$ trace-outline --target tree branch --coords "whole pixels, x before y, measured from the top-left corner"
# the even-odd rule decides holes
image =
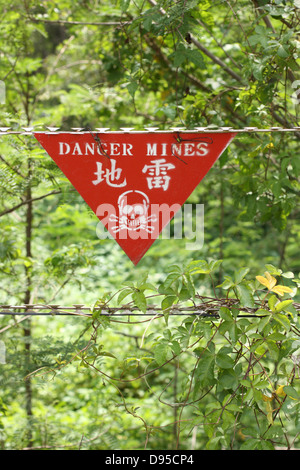
[[[236,80],[241,83],[243,83],[243,80],[241,76],[240,76],[229,67],[220,59],[217,57],[206,48],[196,39],[191,35],[190,36],[191,40],[196,47],[201,51],[215,63],[218,65]]]
[[[26,177],[18,170],[7,162],[1,154],[0,157],[0,158],[3,162],[10,170],[14,172],[19,176],[25,179]]]
[[[62,190],[55,190],[41,196],[29,199],[25,201],[23,201],[17,205],[0,213],[0,217],[1,217],[15,211],[16,210],[25,205],[31,204],[31,203],[36,201],[41,200],[49,196],[62,193]],[[76,190],[72,188],[69,190],[74,191]]]
[[[169,69],[173,67],[169,60],[158,45],[155,40],[147,35],[145,35],[145,40],[150,47],[154,50],[156,54],[161,60]],[[211,91],[207,86],[202,83],[199,79],[192,75],[183,71],[181,71],[183,75],[187,77],[193,83],[199,88],[204,91],[210,93]]]
[[[120,22],[111,21],[105,22],[90,22],[81,21],[59,20],[49,20],[41,18],[37,18],[29,16],[28,20],[35,23],[59,24],[68,25],[82,25],[103,26],[117,26],[122,27],[132,23],[132,21]]]
[[[267,27],[267,28],[271,29],[274,33],[276,32],[267,14],[265,13],[262,18],[265,23]],[[252,0],[252,1],[254,5],[256,10],[263,10],[263,7],[259,6],[258,1],[256,0]]]
[[[215,63],[220,66],[230,75],[236,80],[241,83],[243,83],[243,79],[238,74],[225,64],[222,60],[217,57],[212,53],[205,47],[195,38],[189,33],[189,36],[192,43],[202,52],[208,57]],[[157,2],[154,0],[148,0],[149,3],[153,6],[158,6]],[[161,8],[160,7],[160,12],[162,15],[166,15],[166,11]]]

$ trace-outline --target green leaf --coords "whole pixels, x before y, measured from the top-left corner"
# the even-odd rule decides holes
[[[157,291],[156,287],[153,284],[146,282],[143,283],[138,285],[138,288],[143,291],[148,290],[153,291]]]
[[[257,439],[252,438],[248,439],[242,444],[240,449],[243,450],[254,450],[259,448],[260,446],[260,440],[258,439]]]
[[[234,322],[233,324],[232,322],[228,329],[229,334],[231,339],[234,345],[236,343],[238,339],[238,335],[240,331],[238,328],[236,323]]]
[[[130,3],[130,0],[120,0],[120,6],[123,13],[127,11],[129,7]]]
[[[181,273],[174,272],[174,273],[169,274],[165,280],[163,284],[164,288],[168,288],[169,287],[176,281],[181,277]]]
[[[278,313],[274,313],[276,314],[273,314],[273,318],[281,325],[282,325],[287,332],[289,331],[291,326],[290,323],[290,322],[286,315]]]
[[[132,298],[136,306],[144,313],[146,313],[147,307],[147,301],[145,296],[143,292],[139,291],[135,291],[132,295]]]
[[[286,309],[287,307],[293,303],[293,300],[291,299],[287,300],[285,300],[278,303],[275,307],[274,312],[278,313],[279,312]]]
[[[188,265],[187,269],[188,271],[191,275],[200,274],[208,274],[210,271],[210,269],[207,262],[204,260],[195,260],[197,261],[193,261]]]
[[[20,61],[18,63],[18,71],[22,73],[22,74],[35,72],[35,71],[41,67],[42,63],[42,59],[40,58],[33,58],[27,57]]]
[[[260,447],[261,445],[261,450],[275,450],[274,445],[270,442],[266,440],[261,440]]]
[[[173,353],[177,356],[181,353],[181,348],[179,342],[175,340],[173,340],[172,343],[172,349]]]
[[[189,293],[190,298],[194,298],[196,294],[195,287],[193,282],[189,274],[187,274],[185,275],[186,283],[186,287]]]
[[[210,385],[214,383],[214,374],[215,356],[210,351],[206,350],[206,351],[200,353],[200,360],[195,372],[195,388],[204,387]]]
[[[118,297],[118,303],[120,304],[128,295],[132,293],[132,289],[128,288],[129,289],[125,289],[121,291]]]
[[[300,400],[300,397],[298,392],[291,386],[284,386],[283,389],[287,396],[295,400]]]
[[[294,273],[290,271],[284,273],[282,273],[282,277],[290,279],[293,279],[294,277]]]
[[[235,284],[239,284],[244,278],[246,276],[250,269],[246,267],[242,268],[239,271],[235,272],[234,276]]]
[[[266,264],[265,266],[267,271],[272,275],[275,276],[280,276],[282,274],[282,270],[275,267],[271,264]]]
[[[206,66],[205,62],[202,55],[199,50],[195,49],[193,50],[189,50],[186,54],[187,58],[193,62],[197,67],[204,69]]]
[[[135,94],[139,87],[139,85],[136,81],[133,81],[129,82],[126,86],[127,89],[132,98],[134,98]]]
[[[178,295],[180,301],[184,301],[190,299],[191,295],[190,296],[190,292],[186,285],[183,285],[179,293],[179,297]]]
[[[102,352],[98,355],[102,356],[109,357],[116,359],[117,359],[117,357],[111,353],[103,351],[104,352]]]
[[[232,280],[230,276],[224,276],[224,280],[225,279],[222,284],[221,284],[217,286],[218,288],[221,287],[226,290],[227,290],[234,286],[235,284],[233,280]]]
[[[133,289],[135,288],[135,286],[134,282],[130,281],[125,281],[127,282],[123,282],[123,285],[127,286]]]
[[[223,261],[224,260],[213,260],[209,261],[209,268],[210,272],[212,272],[219,268]]]
[[[165,310],[171,307],[177,299],[177,296],[171,295],[166,297],[162,300],[161,305],[162,310]]]
[[[240,284],[236,286],[236,288],[238,292],[239,298],[242,306],[249,307],[254,307],[254,301],[251,289],[247,285],[243,284]]]
[[[234,365],[234,360],[225,352],[222,349],[224,349],[223,347],[217,354],[216,357],[216,365],[222,369],[232,369]]]
[[[176,293],[174,289],[170,287],[166,286],[164,285],[166,284],[161,284],[158,288],[158,293],[164,295],[171,295],[176,296]]]
[[[247,388],[251,388],[252,387],[252,383],[251,381],[246,379],[243,379],[240,381],[241,385],[242,385]]]
[[[268,300],[268,304],[271,311],[275,311],[275,306],[278,301],[278,299],[275,295],[271,295],[271,296]]]
[[[265,310],[261,309],[255,313],[265,315],[267,315],[259,321],[258,326],[258,331],[261,332],[264,330],[264,329],[269,323],[271,316],[270,312],[269,312]]]
[[[180,267],[181,266],[176,265],[173,265],[169,266],[167,270],[171,273],[172,272],[177,272],[175,273],[181,274],[182,270]]]
[[[219,314],[222,319],[228,322],[233,322],[234,320],[229,309],[225,307],[221,307],[219,311]]]
[[[283,58],[287,58],[289,56],[289,52],[281,45],[280,46],[278,49],[277,53],[279,57]]]
[[[173,59],[173,63],[175,67],[179,67],[184,63],[187,58],[187,53],[186,48],[182,43],[178,46],[177,50],[169,57]]]
[[[168,360],[168,355],[170,351],[170,347],[169,347],[168,343],[164,342],[160,342],[154,349],[154,357],[158,365],[161,366]]]
[[[257,34],[249,36],[248,41],[249,39],[249,44],[254,46],[260,43],[261,39],[261,36]]]
[[[269,339],[261,345],[261,348],[258,348],[257,351],[258,353],[262,353],[262,355],[265,351],[265,347],[267,344],[267,348],[272,359],[272,360],[277,361],[278,361],[279,355],[279,349],[277,343],[274,341]]]

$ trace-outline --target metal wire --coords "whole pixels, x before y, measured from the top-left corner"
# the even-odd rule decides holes
[[[220,127],[208,126],[206,127],[196,127],[191,130],[186,129],[182,127],[175,127],[168,130],[160,130],[156,127],[145,127],[145,130],[136,130],[133,128],[122,128],[117,131],[111,131],[110,128],[97,128],[93,131],[87,130],[83,128],[73,128],[69,131],[61,131],[59,127],[46,127],[47,130],[40,130],[39,128],[31,127],[23,127],[18,130],[13,129],[9,127],[0,127],[0,136],[11,135],[34,135],[35,133],[56,134],[64,133],[81,134],[88,134],[92,132],[97,133],[123,133],[139,133],[137,134],[146,133],[171,133],[175,132],[190,133],[225,133],[229,132],[236,133],[261,133],[284,132],[300,132],[300,127],[287,128],[279,127],[262,128],[254,127],[247,127],[236,129],[229,127]]]
[[[8,315],[12,316],[17,315],[29,315],[33,316],[37,315],[60,316],[93,316],[93,310],[91,307],[82,305],[64,306],[52,305],[27,305],[0,305],[1,310],[0,315]],[[94,310],[104,316],[149,316],[164,315],[164,311],[157,307],[151,307],[144,313],[140,312],[138,308],[133,306],[134,307],[123,306],[114,308],[105,306],[106,307],[98,307]],[[217,314],[213,310],[213,308],[210,308],[211,312],[207,313],[204,308],[194,306],[196,307],[188,307],[184,308],[180,307],[170,309],[170,314],[175,316],[182,315],[193,315],[208,316]]]
[[[240,306],[238,300],[234,299],[211,299],[199,304],[195,304],[190,307],[179,306],[175,305],[166,311],[156,306],[149,306],[145,313],[139,311],[138,307],[132,306],[109,307],[107,305],[96,307],[94,311],[101,315],[110,317],[121,316],[139,316],[143,317],[148,316],[163,316],[166,314],[173,316],[197,316],[203,318],[219,318],[218,314],[220,307],[225,306],[230,308],[236,306],[240,312],[239,317],[257,317],[256,312],[262,306],[252,307],[254,308]],[[93,317],[93,307],[76,304],[71,306],[27,304],[21,305],[0,305],[0,315],[17,316],[21,315],[32,316],[74,316]],[[294,303],[293,305],[298,314],[300,314],[300,304]]]

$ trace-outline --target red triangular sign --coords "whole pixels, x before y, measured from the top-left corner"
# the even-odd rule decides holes
[[[139,262],[163,229],[184,203],[234,137],[236,133],[156,132],[107,132],[95,134],[90,132],[76,133],[53,132],[55,133],[35,133],[36,138],[109,231],[135,265]]]

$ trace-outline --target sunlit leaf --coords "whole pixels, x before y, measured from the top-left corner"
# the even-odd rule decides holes
[[[256,276],[256,279],[262,284],[270,290],[276,285],[277,281],[276,279],[267,272],[265,272],[265,276],[267,277],[260,276]]]
[[[274,292],[281,296],[282,296],[286,293],[293,293],[292,289],[291,289],[288,287],[279,285],[272,288],[273,293]]]

